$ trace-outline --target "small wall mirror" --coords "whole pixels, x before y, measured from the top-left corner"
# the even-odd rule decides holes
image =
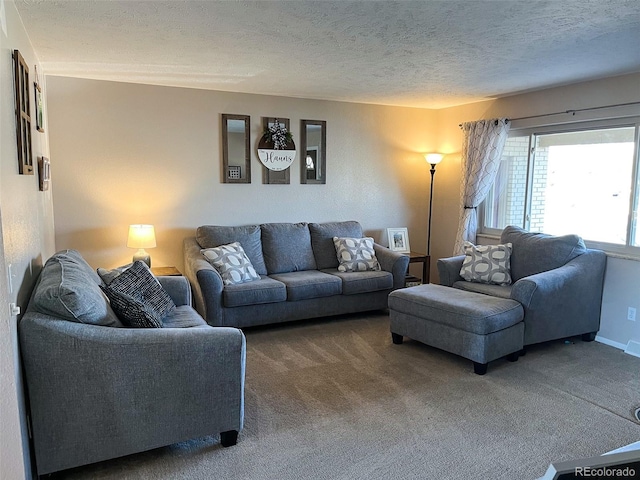
[[[301,184],[326,184],[326,121],[306,120],[301,120]]]
[[[251,183],[250,142],[250,116],[244,115],[222,114],[222,131],[223,183]]]

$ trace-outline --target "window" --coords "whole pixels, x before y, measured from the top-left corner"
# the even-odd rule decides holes
[[[497,233],[507,225],[517,225],[533,231],[559,235],[570,233],[577,233],[593,246],[607,250],[640,255],[640,233],[636,233],[636,212],[640,190],[638,183],[638,142],[640,118],[557,127],[548,127],[531,130],[512,130],[506,144],[495,181],[481,208],[480,217],[480,230],[485,233]]]

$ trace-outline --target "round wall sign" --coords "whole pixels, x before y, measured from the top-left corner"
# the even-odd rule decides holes
[[[260,141],[258,147],[258,155],[259,159],[264,166],[270,170],[275,171],[281,171],[289,168],[295,159],[296,155],[295,145],[292,139],[287,142],[286,149],[279,149],[267,148],[274,145],[263,137]]]

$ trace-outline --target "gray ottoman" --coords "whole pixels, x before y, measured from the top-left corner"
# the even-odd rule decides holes
[[[389,295],[390,327],[394,344],[401,344],[405,336],[437,348],[456,354],[473,361],[475,373],[481,375],[486,373],[488,362],[506,356],[512,361],[516,361],[523,350],[524,328],[524,313],[522,305],[514,300],[496,297],[433,284],[428,284],[396,290]]]

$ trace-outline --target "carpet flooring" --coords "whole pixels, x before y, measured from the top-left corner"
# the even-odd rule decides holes
[[[217,435],[54,474],[52,478],[77,479],[245,479],[249,480],[340,479],[475,479],[505,480],[534,479],[542,476],[551,462],[596,456],[640,439],[640,425],[632,415],[640,403],[640,359],[608,346],[574,339],[528,347],[527,354],[514,364],[502,359],[490,363],[486,376],[474,375],[471,362],[408,339],[401,345],[392,345],[387,314],[379,312],[250,329],[246,330],[247,350],[245,426],[235,447],[221,448]]]

